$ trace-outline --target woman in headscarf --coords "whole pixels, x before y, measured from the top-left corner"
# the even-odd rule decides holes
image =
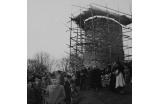
[[[124,72],[124,67],[119,61],[117,68],[117,72],[116,75],[117,73],[116,80],[116,84],[115,88],[117,89],[119,93],[124,93],[124,89],[123,89],[125,85],[124,75],[125,77]]]

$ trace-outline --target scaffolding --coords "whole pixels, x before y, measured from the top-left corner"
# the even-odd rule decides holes
[[[96,58],[97,54],[101,54],[101,57],[103,57],[103,54],[109,54],[108,60],[112,60],[113,56],[112,54],[113,48],[112,44],[111,43],[111,33],[113,30],[111,31],[109,28],[115,24],[109,22],[111,21],[113,15],[109,14],[112,13],[119,15],[115,18],[119,17],[118,18],[116,22],[120,24],[121,20],[121,16],[124,15],[131,19],[132,21],[132,15],[130,14],[124,13],[118,10],[115,10],[107,7],[107,4],[106,6],[102,6],[97,4],[91,3],[93,4],[88,5],[85,7],[84,7],[73,5],[71,5],[75,7],[80,9],[79,10],[73,13],[71,13],[70,21],[69,21],[66,23],[70,23],[70,27],[68,27],[70,32],[70,43],[69,45],[67,44],[70,49],[70,52],[68,53],[70,56],[70,68],[71,66],[74,71],[77,71],[80,67],[84,65],[86,59],[92,63],[92,66],[98,64],[95,62],[101,63],[106,60],[104,60]],[[117,49],[119,47],[126,51],[127,53],[119,55],[120,56],[124,57],[124,60],[122,59],[120,60],[126,61],[131,60],[132,55],[130,52],[132,48],[132,46],[129,46],[131,42],[132,38],[131,36],[132,30],[132,28],[127,25],[118,25],[120,29],[115,31],[119,31],[120,37],[122,37],[123,44],[115,44]],[[96,35],[98,34],[97,29],[95,32],[96,26],[95,21],[99,21],[99,19],[97,15],[93,13],[93,7],[100,8],[104,8],[102,9],[106,11],[106,13],[105,17],[107,18],[107,27],[105,31],[106,32],[105,34],[108,34],[109,37],[108,38],[107,37],[107,35],[104,35],[104,36],[100,38],[99,36],[97,39]],[[82,23],[86,22],[86,18],[84,22],[84,17],[82,17],[84,13],[86,10],[90,11],[90,17],[93,17],[88,20],[92,26],[88,27]],[[109,51],[107,51],[107,52],[100,47],[99,44],[105,44],[106,47],[108,47]],[[76,24],[73,18],[77,17],[77,15],[79,20],[79,24]],[[86,31],[89,27],[92,31],[91,35],[87,35],[90,34],[86,32]],[[88,54],[92,54],[92,57],[90,58],[87,57]],[[103,40],[107,38],[108,41],[105,41]],[[88,51],[86,50],[90,48],[91,50]],[[126,45],[124,45],[125,42]],[[109,61],[112,62],[114,61]],[[105,64],[104,67],[106,64],[105,62]]]

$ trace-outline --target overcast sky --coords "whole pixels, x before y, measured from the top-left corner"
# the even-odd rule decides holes
[[[57,57],[55,58],[60,58],[67,55],[64,51],[69,52],[69,49],[66,44],[69,44],[69,32],[66,32],[68,29],[63,23],[69,26],[71,25],[66,23],[70,20],[69,18],[71,14],[71,11],[74,12],[80,9],[71,5],[84,6],[91,4],[89,3],[94,3],[106,6],[106,3],[109,8],[115,9],[118,10],[118,3],[119,5],[119,9],[123,12],[130,14],[130,5],[132,5],[131,0],[27,0],[27,58],[32,58],[35,54],[35,53],[43,51],[48,53],[52,56]],[[131,45],[131,42],[128,44]],[[131,55],[131,51],[129,51],[130,53]]]

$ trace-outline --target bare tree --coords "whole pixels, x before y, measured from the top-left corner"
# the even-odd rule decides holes
[[[69,67],[69,57],[62,57],[61,59],[57,60],[57,67],[61,70],[66,71]]]
[[[34,58],[36,60],[40,63],[47,67],[48,72],[49,71],[53,71],[54,68],[56,63],[56,59],[53,57],[51,58],[49,54],[45,52],[39,52],[41,53],[37,53]]]
[[[46,72],[47,68],[46,66],[41,63],[40,64],[37,60],[33,59],[28,59],[27,62],[27,72],[32,73],[32,72],[41,73]]]

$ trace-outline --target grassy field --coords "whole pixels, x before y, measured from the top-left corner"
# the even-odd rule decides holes
[[[115,93],[111,91],[107,88],[104,88],[98,91],[94,91],[96,92],[90,90],[82,91],[78,92],[80,93],[80,96],[78,100],[77,104],[132,104],[132,87],[125,87],[125,94],[123,94]]]

